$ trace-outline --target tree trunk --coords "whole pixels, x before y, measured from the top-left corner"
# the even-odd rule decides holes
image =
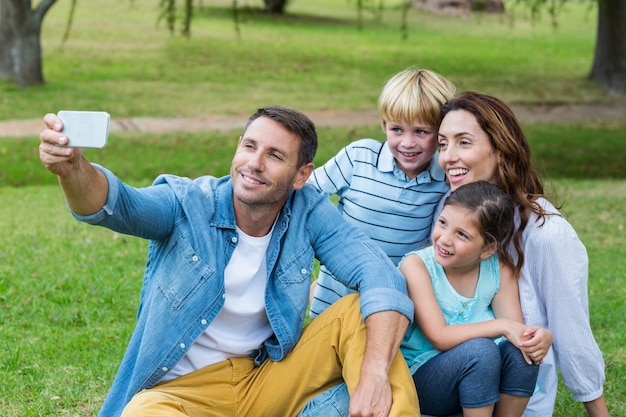
[[[612,94],[626,94],[626,0],[599,0],[598,25],[597,35],[594,59],[590,77],[607,91]]]
[[[288,0],[264,0],[265,8],[266,11],[273,14],[284,14],[284,11],[286,6],[288,2]]]
[[[44,83],[42,68],[40,36],[42,19],[45,13],[56,0],[42,1],[36,10],[31,10],[31,0],[0,0],[0,77],[14,81],[23,86],[40,84]]]
[[[13,68],[11,54],[11,49],[9,46],[12,33],[11,23],[11,15],[9,12],[9,6],[5,0],[0,0],[0,77],[7,79],[10,79],[14,71]]]

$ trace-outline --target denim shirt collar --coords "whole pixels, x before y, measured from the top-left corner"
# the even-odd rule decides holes
[[[215,200],[217,207],[217,209],[213,218],[210,223],[210,225],[219,228],[236,229],[236,223],[233,200],[232,196],[233,192],[232,183],[231,181],[225,181],[218,186],[215,191]]]
[[[233,189],[231,181],[225,181],[218,186],[215,191],[216,210],[215,215],[209,225],[220,228],[236,230],[236,221],[234,207]],[[286,203],[281,210],[277,219],[273,234],[280,236],[284,233],[288,225],[291,212],[291,200],[293,200],[295,191],[292,190]]]

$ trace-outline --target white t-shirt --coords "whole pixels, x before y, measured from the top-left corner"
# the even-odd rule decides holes
[[[273,332],[266,313],[264,296],[266,288],[267,271],[266,264],[266,252],[273,231],[262,237],[253,237],[245,234],[238,227],[239,241],[224,272],[225,292],[225,304],[215,319],[193,344],[185,355],[177,364],[162,380],[167,381],[232,357],[245,357],[260,347],[263,342],[271,336]]]

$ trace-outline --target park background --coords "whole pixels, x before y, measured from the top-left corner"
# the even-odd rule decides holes
[[[493,94],[518,107],[592,104],[600,107],[623,106],[624,97],[608,95],[586,78],[593,58],[597,11],[587,2],[569,1],[560,9],[555,23],[545,11],[533,19],[521,6],[505,15],[439,15],[412,8],[408,13],[408,31],[402,32],[400,1],[386,0],[383,10],[366,9],[359,19],[355,0],[292,0],[284,17],[260,13],[261,0],[239,1],[237,26],[230,1],[198,1],[189,39],[167,30],[156,0],[79,0],[68,40],[64,43],[70,1],[58,2],[45,19],[42,35],[45,84],[25,89],[0,80],[0,121],[41,118],[45,113],[64,109],[107,110],[114,119],[201,117],[207,115],[240,116],[242,121],[259,106],[282,103],[309,112],[373,111],[384,80],[409,66],[433,69],[450,79],[460,91],[470,89]],[[0,138],[0,364],[0,416],[94,416],[107,392],[133,328],[146,253],[146,242],[75,222],[67,212],[55,178],[40,165],[35,136]],[[626,191],[626,118],[608,121],[591,115],[573,123],[559,120],[523,123],[538,163],[554,196],[588,248],[590,260],[589,294],[592,326],[608,367],[605,393],[612,416],[626,415],[625,304],[626,256],[624,230]],[[88,159],[104,164],[132,185],[147,186],[157,174],[167,172],[192,177],[205,174],[226,175],[240,130],[222,131],[209,125],[206,132],[146,133],[134,131],[111,132],[107,149],[85,151]],[[315,162],[318,166],[349,142],[362,137],[384,138],[374,112],[370,123],[320,128],[320,148]],[[584,408],[561,386],[554,416],[584,416]]]

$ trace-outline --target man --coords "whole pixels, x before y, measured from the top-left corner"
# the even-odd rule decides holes
[[[194,180],[168,175],[158,177],[151,187],[138,189],[123,183],[106,168],[88,163],[80,149],[67,147],[60,120],[52,113],[43,118],[48,128],[41,133],[40,158],[46,168],[57,175],[68,205],[77,219],[150,240],[137,324],[100,416],[294,416],[309,399],[345,379],[351,393],[350,416],[419,416],[416,396],[410,373],[397,349],[414,312],[403,277],[375,244],[343,220],[328,198],[306,183],[312,169],[318,139],[313,123],[298,110],[275,106],[260,109],[250,117],[237,146],[229,177],[218,178],[207,176]],[[359,290],[360,297],[348,296],[302,330],[315,256],[348,286]]]

